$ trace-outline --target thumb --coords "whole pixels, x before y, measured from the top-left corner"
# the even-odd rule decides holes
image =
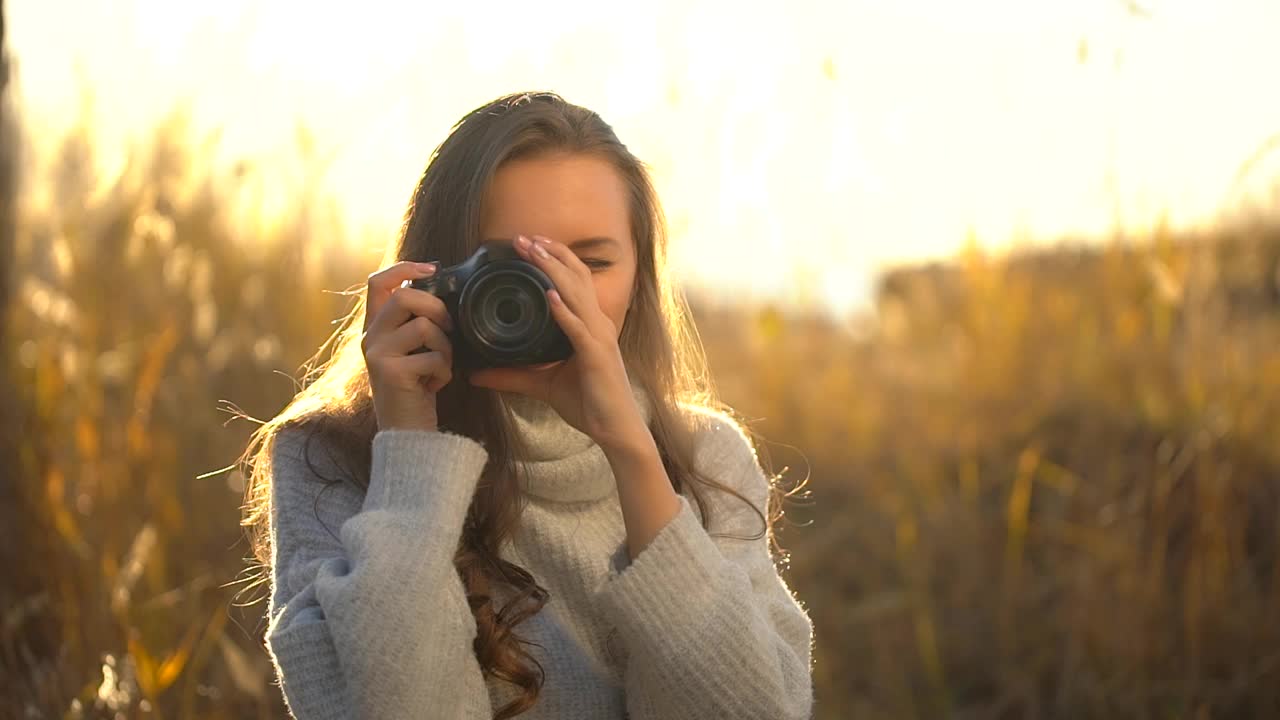
[[[474,386],[505,392],[511,392],[539,397],[539,389],[533,374],[529,371],[513,368],[489,368],[473,371],[467,381]]]

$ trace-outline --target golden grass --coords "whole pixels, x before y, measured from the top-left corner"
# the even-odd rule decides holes
[[[694,301],[720,390],[770,438],[774,463],[810,480],[811,498],[793,503],[780,538],[791,553],[785,576],[815,619],[818,717],[1280,717],[1280,448],[1280,289],[1280,228],[1261,223],[1194,238],[1159,232],[1139,242],[995,258],[971,246],[951,262],[883,277],[875,319],[850,322]],[[23,205],[18,224],[16,290],[9,312],[13,356],[5,397],[16,410],[21,454],[0,519],[6,532],[0,679],[5,714],[43,717],[281,718],[283,711],[260,640],[263,593],[242,572],[247,549],[238,526],[243,476],[225,467],[237,457],[252,428],[226,423],[228,402],[253,417],[269,417],[291,397],[298,370],[351,300],[332,293],[361,282],[380,254],[359,255],[328,227],[323,203],[303,188],[282,217],[254,217],[244,172],[220,176],[180,126],[170,126],[120,179],[95,180],[92,148],[70,137],[50,177],[52,201]]]

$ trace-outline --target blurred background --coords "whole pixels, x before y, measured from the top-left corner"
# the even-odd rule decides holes
[[[377,269],[429,154],[463,113],[510,90],[549,89],[600,112],[652,169],[671,224],[674,256],[725,399],[754,421],[786,483],[809,483],[787,506],[785,577],[816,623],[817,718],[1280,718],[1280,246],[1280,6],[1270,0],[1017,2],[795,2],[767,5],[686,0],[627,5],[575,2],[457,4],[3,0],[0,142],[0,603],[0,718],[284,718],[262,641],[265,588],[254,582],[238,520],[245,476],[234,465],[257,418],[270,418],[293,396],[302,368],[354,301],[341,293]]]

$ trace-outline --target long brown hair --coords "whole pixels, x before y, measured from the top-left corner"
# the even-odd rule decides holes
[[[587,153],[610,161],[630,193],[630,223],[638,265],[632,304],[618,342],[629,372],[653,398],[651,429],[674,489],[692,497],[708,527],[711,513],[703,488],[717,488],[750,503],[736,491],[693,470],[693,440],[715,413],[740,420],[717,399],[687,304],[668,278],[666,237],[662,213],[646,167],[621,142],[597,113],[569,103],[552,92],[508,94],[465,115],[433,153],[408,207],[400,237],[386,261],[438,259],[444,267],[466,259],[480,243],[481,202],[492,179],[503,162],[544,153]],[[436,395],[440,428],[483,442],[490,455],[468,512],[454,563],[465,588],[477,626],[474,651],[484,674],[519,686],[522,695],[496,711],[495,718],[511,718],[534,706],[543,683],[544,672],[514,628],[543,608],[549,596],[528,571],[498,556],[502,541],[513,533],[524,505],[513,458],[523,452],[498,393],[455,380]],[[368,487],[372,440],[377,430],[361,343],[366,303],[362,297],[305,368],[302,388],[281,413],[257,427],[241,460],[249,475],[243,523],[249,529],[257,562],[267,567],[271,557],[271,455],[278,432],[297,427],[325,446],[328,456],[347,470],[345,477],[325,479]],[[775,549],[774,524],[781,516],[781,494],[773,481],[768,509],[755,508],[763,527]],[[499,585],[511,590],[510,600],[495,610],[494,590]],[[691,413],[684,407],[710,409],[713,413]]]

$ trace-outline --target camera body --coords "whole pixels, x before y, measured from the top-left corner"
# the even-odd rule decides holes
[[[453,345],[455,370],[526,366],[568,359],[574,352],[571,343],[552,315],[546,292],[555,286],[543,271],[519,257],[509,241],[490,241],[483,244],[465,261],[446,268],[439,268],[432,276],[411,281],[410,286],[433,294],[443,300],[454,325],[448,336]]]

